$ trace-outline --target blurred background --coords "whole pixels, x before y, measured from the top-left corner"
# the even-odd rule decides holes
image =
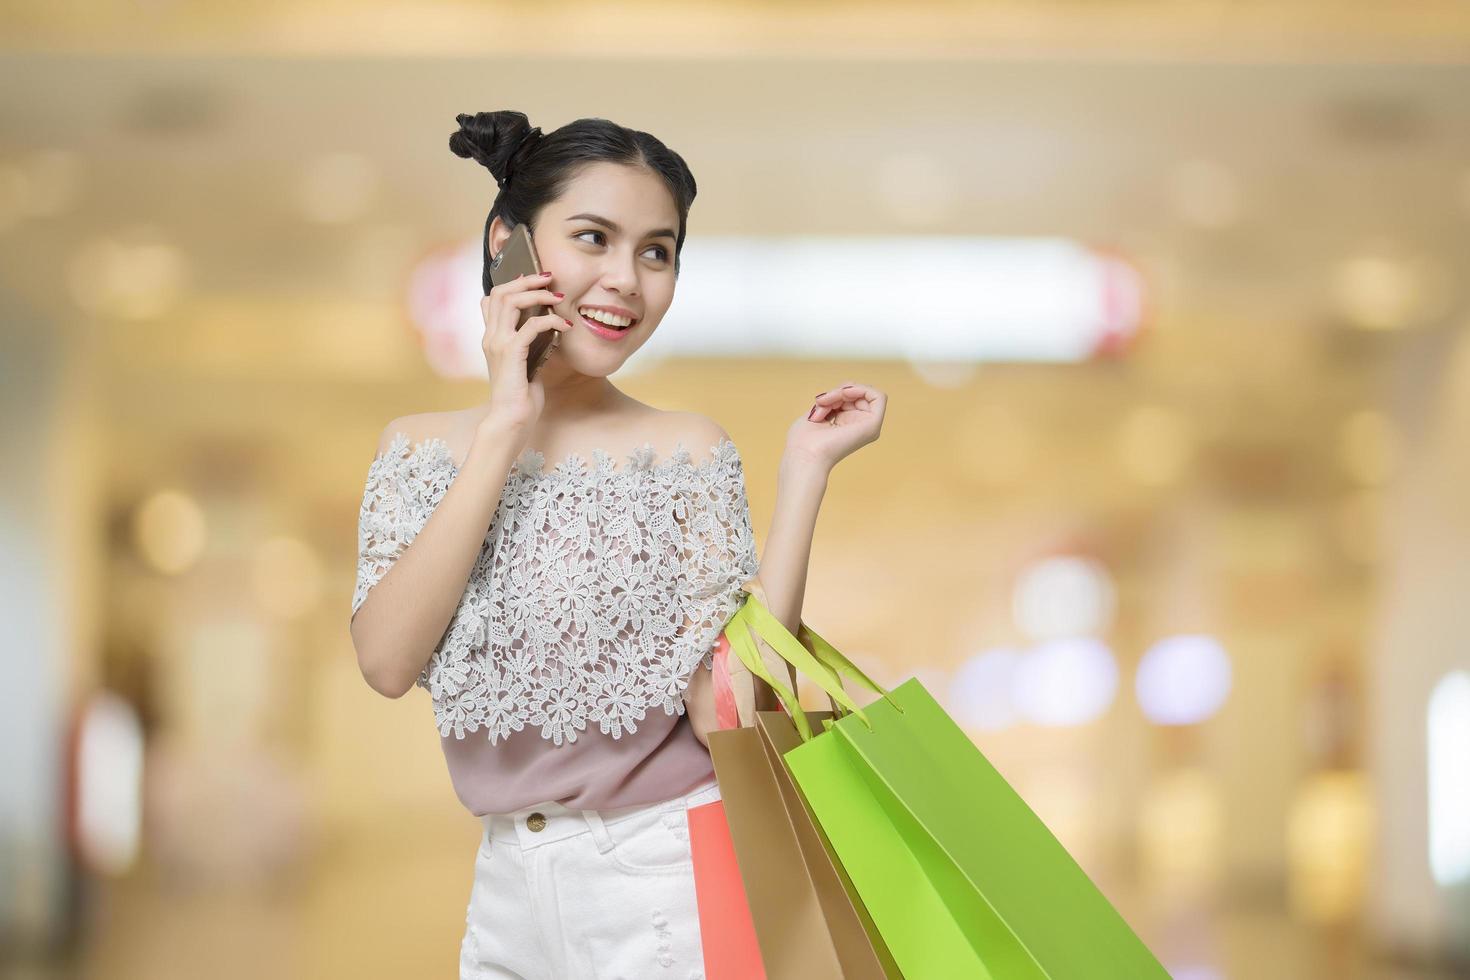
[[[447,151],[456,113],[516,108],[545,130],[591,115],[654,133],[685,157],[699,181],[676,301],[655,335],[615,381],[638,400],[715,417],[741,448],[758,542],[764,548],[784,431],[820,389],[855,378],[889,393],[884,437],[838,467],[818,524],[803,618],[886,682],[919,676],[1058,835],[1179,980],[1470,976],[1470,11],[1460,2],[1190,0],[1183,2],[662,3],[15,2],[0,10],[0,650],[0,969],[13,978],[376,978],[453,975],[480,825],[453,796],[425,694],[382,699],[360,678],[347,629],[361,491],[379,430],[394,416],[478,402],[478,239],[495,187],[485,170]]]

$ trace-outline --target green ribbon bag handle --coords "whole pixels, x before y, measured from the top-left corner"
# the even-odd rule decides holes
[[[812,736],[809,720],[800,705],[798,697],[793,689],[773,676],[762,658],[750,633],[750,627],[737,613],[727,624],[725,631],[730,650],[753,675],[767,684],[790,716],[803,742],[809,741]]]
[[[841,678],[847,676],[866,689],[879,695],[901,710],[888,691],[873,680],[834,647],[803,623],[800,631],[811,640],[812,649],[806,648],[766,607],[755,594],[751,592],[731,620],[729,625],[739,627],[727,632],[731,648],[750,671],[771,686],[790,714],[804,742],[811,739],[810,726],[793,690],[775,680],[765,666],[751,634],[759,637],[784,661],[806,676],[828,695],[834,704],[857,716],[870,731],[872,726],[865,712],[857,706],[842,685]]]

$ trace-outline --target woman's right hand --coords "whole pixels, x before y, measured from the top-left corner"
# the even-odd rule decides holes
[[[489,417],[495,419],[498,425],[528,432],[539,418],[544,405],[544,387],[539,374],[529,382],[526,377],[529,347],[535,338],[548,330],[565,330],[571,324],[554,311],[530,318],[517,330],[522,311],[537,304],[552,308],[562,297],[550,289],[551,273],[543,273],[535,276],[525,276],[494,286],[481,301],[482,315],[486,326],[482,344],[492,384]]]

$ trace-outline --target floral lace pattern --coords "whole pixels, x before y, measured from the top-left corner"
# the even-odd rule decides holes
[[[715,639],[746,596],[741,586],[759,570],[740,458],[733,442],[722,437],[707,460],[695,462],[680,442],[668,459],[655,463],[651,444],[633,451],[620,469],[604,451],[594,448],[592,466],[575,453],[548,472],[542,453],[528,448],[513,465],[462,597],[439,644],[415,682],[431,694],[439,734],[459,738],[483,728],[492,744],[530,725],[554,743],[572,742],[593,722],[613,739],[632,732],[653,706],[671,715],[684,713],[682,695],[695,668],[710,666]],[[400,432],[370,464],[359,518],[357,579],[352,602],[353,614],[423,527],[459,471],[445,442],[435,437],[413,444]]]

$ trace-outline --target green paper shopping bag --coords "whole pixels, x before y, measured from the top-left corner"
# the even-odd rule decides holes
[[[1011,980],[1168,980],[1162,966],[1046,827],[916,679],[887,692],[807,627],[808,650],[753,596],[744,603],[735,618],[849,711],[784,754],[786,764],[900,969],[909,980],[967,977]],[[845,695],[838,677],[842,675],[883,696],[860,710]],[[737,656],[761,660],[749,631],[727,630]]]

